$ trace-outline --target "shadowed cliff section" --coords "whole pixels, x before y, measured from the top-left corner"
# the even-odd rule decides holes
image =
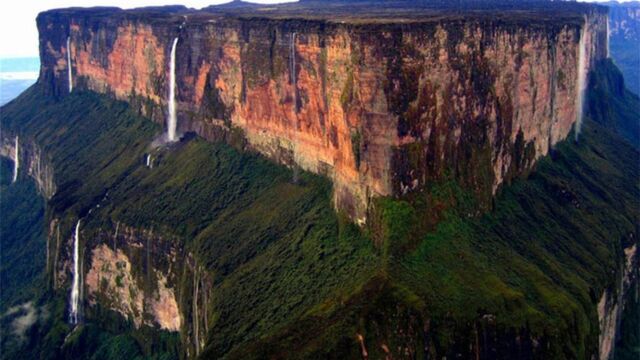
[[[607,60],[600,63],[596,69],[590,76],[591,90],[588,95],[587,110],[590,114],[592,119],[604,126],[615,131],[637,148],[640,147],[640,100],[638,96],[630,91],[626,88],[626,82],[620,71],[611,60]]]
[[[390,355],[417,358],[541,359],[590,358],[599,351],[599,316],[596,307],[604,291],[626,292],[624,329],[617,336],[621,358],[638,355],[633,345],[639,334],[633,327],[640,320],[634,308],[634,298],[638,281],[638,219],[640,188],[637,181],[639,175],[638,151],[610,129],[588,120],[579,142],[564,141],[548,158],[544,158],[526,180],[519,180],[504,188],[494,201],[494,211],[480,216],[473,215],[475,198],[453,182],[437,184],[428,191],[401,201],[386,199],[378,203],[378,216],[373,238],[378,239],[383,255],[382,272],[344,303],[324,303],[290,327],[247,348],[239,347],[229,358],[383,358]],[[594,78],[616,76],[608,64],[602,63]],[[619,288],[628,275],[631,280],[631,288]],[[605,307],[605,316],[611,316],[618,310]],[[215,354],[215,341],[206,355]],[[613,347],[616,339],[600,345]],[[616,109],[612,114],[624,114],[624,109]]]

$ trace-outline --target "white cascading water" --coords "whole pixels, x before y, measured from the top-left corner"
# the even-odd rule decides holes
[[[175,57],[178,38],[176,37],[173,42],[171,51],[170,66],[170,84],[168,104],[168,114],[167,135],[168,141],[173,142],[177,140],[176,135],[177,121],[175,99]]]
[[[609,16],[607,16],[606,23],[606,34],[607,38],[606,39],[606,49],[607,53],[606,54],[607,58],[610,58],[610,31]]]
[[[73,252],[73,276],[71,294],[70,319],[70,324],[77,324],[79,318],[78,313],[79,305],[80,283],[79,255],[79,246],[80,224],[80,220],[78,220],[75,227],[74,237]]]
[[[15,141],[15,150],[14,167],[13,178],[12,182],[14,183],[17,181],[19,168],[19,138],[20,137],[16,136]]]
[[[296,84],[296,71],[295,66],[296,68],[295,49],[295,44],[296,34],[294,31],[291,35],[290,42],[290,80],[292,84]]]
[[[577,92],[578,90],[576,105],[576,121],[575,138],[577,142],[580,133],[583,119],[584,101],[584,97],[586,89],[587,64],[586,61],[586,38],[587,30],[586,32],[587,22],[585,18],[585,23],[581,32],[579,44],[579,53],[577,74],[578,72],[577,81]]]
[[[69,93],[71,93],[73,89],[73,85],[72,68],[71,63],[70,42],[70,37],[67,38],[66,47],[67,57],[68,77],[69,89]]]

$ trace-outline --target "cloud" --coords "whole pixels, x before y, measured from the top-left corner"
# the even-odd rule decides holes
[[[39,73],[37,72],[28,72],[25,71],[21,72],[0,72],[0,81],[5,80],[5,81],[16,80],[37,80]]]
[[[26,340],[26,333],[36,322],[40,318],[45,318],[49,315],[47,309],[43,307],[39,310],[34,306],[32,302],[26,302],[26,303],[9,308],[3,317],[16,316],[11,323],[11,329],[13,334],[20,343]]]

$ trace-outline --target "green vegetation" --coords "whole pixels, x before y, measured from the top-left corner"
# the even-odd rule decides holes
[[[351,139],[352,149],[355,160],[356,168],[359,168],[361,160],[361,155],[362,137],[359,130],[358,129],[351,131]]]
[[[628,234],[636,231],[637,198],[640,194],[637,184],[631,180],[638,177],[638,169],[632,160],[637,154],[633,149],[617,143],[599,127],[593,125],[585,131],[579,147],[565,142],[559,148],[553,159],[545,159],[538,164],[537,171],[526,181],[518,181],[508,188],[496,199],[494,212],[478,219],[469,218],[462,212],[445,213],[435,232],[429,234],[396,268],[400,282],[423,298],[433,314],[442,314],[433,320],[463,323],[487,314],[495,314],[498,327],[525,329],[534,336],[544,338],[554,346],[564,344],[566,348],[551,348],[547,358],[560,358],[566,350],[578,358],[585,358],[592,351],[597,332],[594,303],[589,293],[600,294],[606,285],[615,281],[608,269],[615,269],[620,260],[617,251]],[[436,340],[436,347],[461,341],[444,336]]]
[[[44,201],[37,191],[35,183],[29,177],[20,175],[15,183],[11,183],[13,175],[13,162],[3,156],[0,160],[0,212],[1,216],[0,227],[0,282],[1,286],[0,307],[0,314],[4,314],[9,307],[24,303],[32,300],[35,290],[43,284],[42,270],[45,266],[46,256],[45,252],[44,215]]]
[[[13,102],[2,108],[2,129],[20,130],[21,138],[33,140],[42,147],[55,169],[55,179],[59,190],[47,205],[48,219],[58,217],[63,219],[61,232],[64,239],[68,239],[77,216],[85,216],[90,208],[104,196],[106,190],[126,177],[131,168],[137,166],[157,127],[130,112],[125,104],[110,101],[96,94],[78,93],[62,102],[56,102],[42,94],[39,86],[34,86]],[[178,342],[175,334],[166,335],[164,340],[158,340],[159,345],[150,350],[146,344],[157,334],[153,331],[144,336],[145,328],[134,332],[126,329],[132,326],[113,314],[104,318],[109,326],[95,327],[91,322],[78,328],[69,336],[71,328],[67,323],[68,287],[55,291],[49,291],[43,275],[46,260],[44,202],[36,192],[34,184],[24,175],[18,182],[3,189],[2,206],[3,256],[11,257],[2,260],[3,272],[2,302],[11,305],[31,299],[39,317],[23,340],[13,336],[2,337],[2,358],[36,358],[89,358],[100,344],[121,344],[120,340],[110,338],[128,333],[136,338],[140,353],[147,356],[152,353],[176,358],[178,354],[175,345],[165,351],[166,344]],[[13,324],[3,318],[2,331],[8,334]],[[61,249],[65,258],[67,246]],[[8,278],[17,280],[5,281],[5,273]],[[10,231],[11,236],[3,236]]]
[[[354,79],[353,70],[350,65],[347,68],[347,77],[343,89],[341,93],[340,99],[343,111],[347,112],[351,103],[353,99],[354,83]]]
[[[67,340],[59,351],[58,357],[78,359],[97,360],[133,359],[138,360],[147,359],[164,360],[177,359],[179,355],[179,340],[176,335],[165,332],[155,331],[145,328],[135,331],[128,329],[129,325],[121,321],[115,313],[102,312],[100,321],[96,323],[88,323],[80,326],[71,332]]]
[[[598,323],[595,304],[604,289],[617,283],[623,248],[636,239],[640,197],[638,151],[619,138],[605,122],[587,121],[579,142],[564,141],[525,179],[518,179],[501,189],[488,212],[483,212],[486,201],[470,185],[484,181],[461,182],[458,176],[445,174],[422,192],[399,199],[376,199],[366,228],[359,228],[332,210],[330,181],[305,172],[293,183],[291,170],[220,143],[211,144],[189,135],[179,143],[157,148],[150,145],[160,131],[159,126],[133,113],[127,105],[93,93],[77,91],[59,101],[48,99],[37,85],[2,110],[2,127],[40,144],[53,166],[58,191],[47,205],[47,219],[62,218],[61,230],[67,239],[78,216],[83,218],[84,250],[96,246],[102,232],[111,232],[115,222],[140,229],[151,229],[182,253],[168,285],[176,289],[184,320],[182,336],[145,327],[135,329],[130,321],[99,305],[88,309],[85,323],[74,330],[66,323],[68,288],[31,292],[39,317],[21,346],[2,340],[3,357],[44,358],[68,357],[94,359],[154,357],[160,359],[178,358],[192,329],[193,266],[203,271],[211,291],[203,309],[210,323],[202,358],[360,358],[360,335],[366,344],[370,358],[383,358],[387,353],[418,358],[505,358],[584,359],[597,352]],[[148,289],[144,257],[130,258],[140,289]],[[42,249],[42,233],[38,232],[27,241],[32,249]],[[623,101],[613,103],[610,114],[620,122]],[[484,162],[486,147],[477,154],[467,154],[466,161]],[[29,185],[22,181],[10,186],[4,174],[0,179],[3,189]],[[144,154],[153,153],[154,169],[144,166]],[[526,146],[519,144],[520,162],[528,161]],[[31,267],[15,264],[38,275],[43,263]],[[634,333],[629,333],[626,350],[633,351]],[[42,214],[29,221],[43,229]],[[10,305],[27,298],[16,291]],[[37,202],[23,211],[36,215]],[[3,174],[11,164],[3,160]],[[4,330],[11,325],[7,320],[1,321]],[[597,105],[590,97],[590,110]],[[598,69],[609,77],[606,67]],[[486,174],[469,174],[481,178]]]
[[[57,103],[39,95],[39,87],[35,87],[3,110],[3,127],[18,129],[23,137],[35,139],[44,148],[54,167],[58,191],[49,204],[51,216],[64,219],[61,231],[68,237],[77,218],[83,217],[84,248],[95,246],[100,231],[112,231],[115,221],[139,228],[152,229],[192,254],[214,280],[211,300],[206,310],[213,321],[208,342],[218,351],[230,349],[254,338],[267,335],[288,324],[321,302],[338,302],[371,276],[378,261],[377,250],[357,227],[332,211],[330,182],[304,172],[297,183],[291,183],[292,171],[254,155],[243,154],[226,145],[209,143],[193,138],[164,148],[152,149],[150,143],[159,130],[156,125],[132,113],[124,104],[93,93],[76,92]],[[140,351],[147,356],[159,349],[129,351],[131,340],[118,335],[136,336],[145,329],[133,330],[115,316],[99,309],[91,309],[86,325],[76,330],[60,351],[51,349],[48,344],[59,347],[70,329],[66,323],[65,304],[68,290],[66,286],[62,291],[42,294],[42,302],[56,303],[59,310],[48,322],[38,325],[40,336],[51,339],[39,349],[49,349],[53,355],[72,349],[75,357],[83,358],[99,346],[115,346],[100,352],[116,354],[123,351],[133,357]],[[191,294],[190,280],[176,284],[189,327]],[[154,169],[144,167],[144,153],[153,152]],[[142,259],[132,259],[134,270],[140,275],[144,266]],[[181,262],[185,268],[174,269],[176,278],[189,274],[187,263]],[[106,334],[91,335],[97,325]]]
[[[597,350],[598,325],[596,309],[599,294],[620,275],[615,270],[621,261],[620,248],[628,245],[629,234],[636,233],[639,189],[634,179],[639,175],[635,150],[595,123],[588,122],[579,144],[567,142],[560,145],[551,159],[544,159],[529,179],[517,181],[497,197],[493,212],[479,217],[469,215],[476,206],[473,198],[454,182],[446,182],[433,187],[421,200],[403,201],[384,199],[377,203],[382,225],[375,229],[374,239],[382,238],[383,271],[362,286],[339,306],[328,304],[318,307],[291,326],[251,347],[232,353],[231,358],[263,358],[268,356],[302,358],[324,358],[328,353],[339,358],[359,357],[355,334],[362,334],[369,343],[420,349],[426,344],[430,356],[474,358],[478,343],[489,358],[516,358],[524,351],[531,352],[530,356],[543,359],[588,358]],[[370,349],[369,356],[385,356],[379,348]],[[514,336],[521,336],[521,343],[515,344]],[[428,333],[419,331],[428,324]],[[478,339],[480,328],[485,335]],[[535,349],[532,338],[540,345]],[[427,355],[418,353],[418,359]]]
[[[596,304],[605,288],[617,283],[622,259],[621,248],[630,246],[637,236],[639,185],[638,152],[606,127],[587,120],[579,143],[564,141],[548,157],[541,160],[532,174],[502,189],[493,203],[493,212],[476,216],[479,198],[452,179],[438,182],[423,193],[404,200],[379,199],[370,229],[373,242],[381,249],[382,261],[378,274],[360,287],[339,306],[329,303],[316,307],[303,318],[276,334],[230,354],[230,358],[355,358],[360,356],[356,333],[362,335],[371,347],[367,348],[370,358],[385,357],[385,352],[375,344],[384,344],[390,349],[410,349],[417,358],[425,358],[424,347],[432,358],[475,358],[519,358],[523,356],[548,359],[588,358],[597,351],[598,327]],[[635,332],[631,331],[624,338],[626,354],[633,354]],[[637,324],[637,316],[626,310],[631,318],[623,323],[628,328]],[[612,116],[621,115],[621,109],[615,109]]]

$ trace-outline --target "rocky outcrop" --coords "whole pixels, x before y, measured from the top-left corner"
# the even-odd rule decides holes
[[[87,297],[88,303],[94,305],[99,302],[101,306],[120,312],[125,318],[131,319],[137,328],[143,325],[152,326],[171,331],[179,331],[183,322],[177,298],[177,277],[182,269],[179,262],[181,255],[179,249],[172,245],[171,239],[167,239],[150,229],[137,229],[116,222],[114,229],[100,231],[96,239],[87,243],[92,248],[86,277]]]
[[[179,333],[184,354],[189,358],[195,358],[205,347],[210,329],[215,321],[210,313],[213,288],[213,277],[202,265],[197,262],[192,254],[183,250],[180,239],[167,237],[166,232],[128,226],[120,222],[96,227],[90,223],[101,218],[93,211],[81,222],[89,224],[80,228],[80,273],[79,318],[81,323],[106,319],[105,312],[119,315],[118,319],[136,329],[147,328]],[[72,222],[54,218],[49,223],[47,242],[47,260],[46,271],[52,289],[67,298],[72,279]]]
[[[80,260],[82,272],[81,279],[81,309],[91,317],[97,306],[119,313],[123,318],[129,320],[135,327],[148,326],[170,331],[180,331],[183,325],[183,312],[187,310],[179,305],[179,294],[176,280],[183,270],[180,261],[183,254],[168,240],[150,230],[137,229],[116,222],[114,229],[80,230],[82,248]],[[71,279],[71,260],[65,257],[72,252],[63,248],[71,246],[71,237],[60,239],[61,220],[53,219],[50,224],[48,245],[51,249],[48,253],[48,261],[51,265],[53,288],[65,290]]]
[[[364,223],[372,196],[401,196],[449,173],[459,178],[483,199],[489,199],[501,183],[530,169],[534,161],[567,136],[577,118],[579,46],[581,33],[586,37],[587,68],[594,60],[606,57],[606,9],[594,6],[580,6],[574,11],[561,11],[550,19],[539,14],[496,16],[424,16],[417,18],[335,18],[323,17],[307,19],[299,13],[275,16],[251,17],[230,11],[124,11],[117,9],[79,9],[47,11],[38,16],[42,65],[39,82],[47,84],[51,93],[62,96],[68,93],[67,52],[71,52],[74,89],[91,89],[128,101],[146,115],[164,124],[168,89],[169,54],[173,38],[180,38],[176,54],[178,126],[180,132],[193,131],[210,140],[222,139],[243,144],[283,164],[298,167],[333,178],[335,205]]]
[[[132,273],[131,263],[126,255],[119,251],[114,253],[107,245],[101,245],[92,250],[92,258],[91,267],[86,277],[85,285],[88,291],[88,298],[89,304],[94,305],[100,292],[103,292],[106,299],[101,300],[101,305],[107,307],[111,308],[123,315],[124,318],[130,318],[138,328],[142,323],[143,304],[144,300],[142,292],[136,283]]]
[[[215,319],[210,316],[209,312],[210,301],[212,297],[213,280],[211,274],[191,256],[188,256],[186,260],[185,274],[186,284],[183,299],[184,306],[190,313],[189,320],[182,332],[184,348],[188,357],[195,357],[200,355],[206,344],[209,331]]]
[[[621,318],[625,305],[625,298],[632,285],[638,281],[639,277],[639,266],[638,247],[636,242],[624,249],[624,262],[621,266],[618,282],[615,286],[610,289],[606,289],[601,296],[597,309],[600,328],[599,345],[599,360],[606,360],[613,359],[616,346],[616,339],[619,334]]]
[[[19,157],[20,165],[18,171],[32,177],[40,194],[47,200],[51,198],[56,190],[56,185],[54,179],[54,172],[51,164],[40,147],[35,142],[22,139],[19,142],[18,148],[16,151],[16,145],[15,136],[9,136],[3,133],[0,139],[0,155],[11,159],[15,161],[17,151],[19,151]]]
[[[122,314],[124,318],[132,319],[136,327],[140,327],[145,321],[144,313],[147,312],[153,319],[149,325],[156,325],[160,328],[171,331],[180,331],[181,319],[174,290],[167,286],[167,279],[165,275],[155,270],[152,281],[157,285],[154,293],[148,297],[144,297],[144,292],[135,280],[131,263],[128,257],[120,250],[113,251],[110,247],[104,244],[92,249],[92,263],[86,278],[86,284],[88,291],[88,302],[94,306],[98,297],[103,296],[107,299],[100,304]]]

